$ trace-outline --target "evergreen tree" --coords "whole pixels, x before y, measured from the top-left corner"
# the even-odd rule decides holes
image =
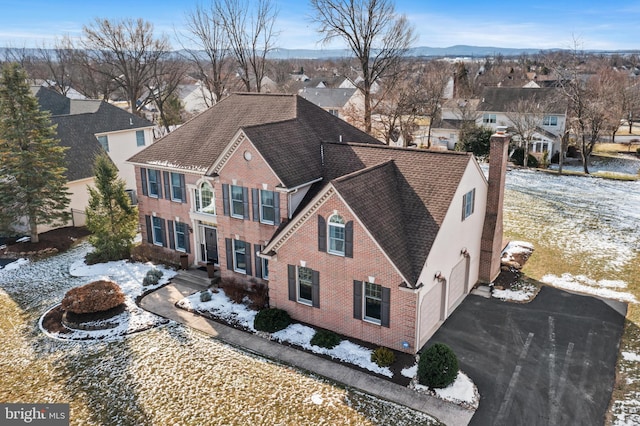
[[[23,219],[28,222],[32,242],[38,242],[37,225],[42,224],[53,224],[64,223],[68,218],[69,193],[67,187],[65,152],[67,148],[60,146],[55,127],[51,122],[50,114],[39,110],[38,101],[31,93],[26,81],[26,73],[16,64],[6,64],[2,69],[0,80],[0,211],[1,223],[12,225]]]
[[[94,164],[95,182],[95,188],[88,187],[90,197],[89,204],[86,210],[87,218],[87,227],[92,233],[90,240],[96,250],[86,257],[89,263],[103,262],[128,258],[138,227],[138,216],[137,209],[130,204],[130,200],[125,190],[125,182],[119,178],[117,169],[108,156],[103,154],[97,157]]]
[[[460,151],[472,152],[477,157],[485,157],[489,155],[490,145],[490,140],[493,130],[485,127],[474,126],[472,127],[466,127],[461,130],[459,140],[456,149]]]

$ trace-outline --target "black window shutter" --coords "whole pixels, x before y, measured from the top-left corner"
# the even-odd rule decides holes
[[[276,225],[280,225],[280,218],[281,220],[280,211],[280,194],[276,191],[274,191],[274,207],[275,215],[274,224]]]
[[[288,265],[288,292],[289,300],[292,301],[296,301],[296,286],[297,282],[296,275],[296,266],[294,265]]]
[[[327,252],[326,244],[327,246],[326,226],[326,222],[323,216],[318,215],[318,250],[322,252]]]
[[[260,219],[259,204],[259,191],[256,187],[251,189],[252,195],[252,205],[253,217],[253,221],[259,221]]]
[[[166,220],[162,219],[160,219],[161,225],[161,238],[163,247],[167,247],[166,228]]]
[[[185,249],[186,253],[190,254],[191,253],[190,246],[190,235],[189,230],[188,232],[189,227],[186,223],[184,226],[185,238]]]
[[[245,270],[247,275],[251,276],[252,274],[252,267],[251,258],[252,260],[251,251],[251,244],[249,243],[245,243],[245,255],[246,257],[245,262],[246,266]]]
[[[354,280],[353,285],[353,317],[360,320],[363,318],[362,313],[362,296],[363,282],[361,281]]]
[[[248,188],[246,187],[242,187],[243,199],[243,201],[244,219],[248,219],[250,218],[249,207],[249,203]]]
[[[345,228],[345,257],[352,258],[353,258],[353,221],[350,221],[346,223]]]
[[[181,201],[182,203],[186,203],[187,199],[186,188],[185,179],[185,175],[183,174],[179,174],[180,178],[181,194]]]
[[[148,196],[147,179],[147,169],[145,168],[140,168],[141,183],[142,189],[142,194],[146,196]]]
[[[390,321],[390,289],[382,286],[382,292],[381,315],[381,325],[385,327],[390,327],[389,323]]]
[[[223,213],[226,217],[230,215],[230,210],[229,189],[229,185],[227,184],[222,184],[223,200]]]
[[[312,273],[312,306],[316,308],[320,308],[320,304],[319,297],[320,299],[319,278],[319,271],[313,270]]]
[[[153,243],[152,226],[151,222],[151,218],[149,215],[145,215],[146,228],[147,238],[147,242],[149,243]]]
[[[165,171],[162,172],[163,177],[165,196],[166,199],[171,199],[170,180],[169,172]]]
[[[169,246],[171,249],[175,249],[175,244],[174,229],[174,225],[173,221],[169,220],[168,223],[169,244]]]
[[[225,238],[226,253],[227,269],[232,271],[233,269],[233,253],[232,240],[228,238]]]
[[[258,278],[262,278],[262,269],[261,258],[256,254],[260,252],[261,246],[257,244],[254,244],[253,247],[254,247],[255,259],[255,276]]]

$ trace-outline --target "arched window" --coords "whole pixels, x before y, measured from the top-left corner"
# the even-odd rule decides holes
[[[196,205],[196,211],[207,214],[215,214],[215,205],[214,194],[213,189],[209,183],[205,181],[196,189],[195,197]]]
[[[333,214],[329,219],[328,224],[328,252],[332,254],[340,255],[345,256],[345,222],[343,218],[337,214]]]

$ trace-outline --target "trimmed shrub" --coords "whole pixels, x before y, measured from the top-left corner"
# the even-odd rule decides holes
[[[516,165],[523,166],[524,153],[524,149],[521,147],[517,147],[513,152],[511,159]],[[535,158],[532,154],[528,154],[527,167],[535,168],[539,167],[539,163],[536,157]]]
[[[154,285],[156,285],[159,281],[162,276],[163,276],[163,272],[157,269],[153,268],[153,269],[149,270],[143,280],[143,286]]]
[[[427,349],[420,356],[418,367],[418,379],[419,383],[433,388],[443,388],[448,386],[455,381],[458,374],[458,363],[456,355],[447,345],[440,343],[436,343]]]
[[[258,312],[256,315],[254,322],[254,328],[259,331],[263,331],[271,333],[283,330],[291,324],[291,319],[289,315],[286,311],[276,308],[269,308]]]
[[[222,278],[218,285],[225,293],[225,295],[235,303],[244,303],[246,298],[250,300],[249,307],[258,310],[263,309],[267,306],[268,300],[268,287],[266,283],[260,282],[254,279],[246,280],[238,279],[234,277],[225,277],[227,278]]]
[[[66,311],[76,314],[84,314],[106,311],[125,303],[125,297],[120,288],[114,281],[100,280],[79,287],[73,288],[66,293],[61,303],[61,308]]]
[[[395,362],[395,355],[393,351],[388,348],[384,347],[379,347],[375,349],[371,355],[371,361],[376,363],[379,367],[387,367]]]
[[[212,295],[209,291],[205,290],[200,293],[200,301],[203,302],[207,302],[212,300]]]
[[[331,331],[322,329],[316,331],[310,342],[313,345],[329,349],[331,349],[338,345],[342,340],[339,335]]]

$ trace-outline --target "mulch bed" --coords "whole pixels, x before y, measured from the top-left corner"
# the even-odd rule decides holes
[[[7,241],[7,247],[4,251],[4,257],[14,258],[41,253],[47,251],[54,253],[67,251],[80,239],[87,237],[91,233],[84,227],[63,227],[39,234],[39,243],[30,242],[16,243],[15,239]]]

